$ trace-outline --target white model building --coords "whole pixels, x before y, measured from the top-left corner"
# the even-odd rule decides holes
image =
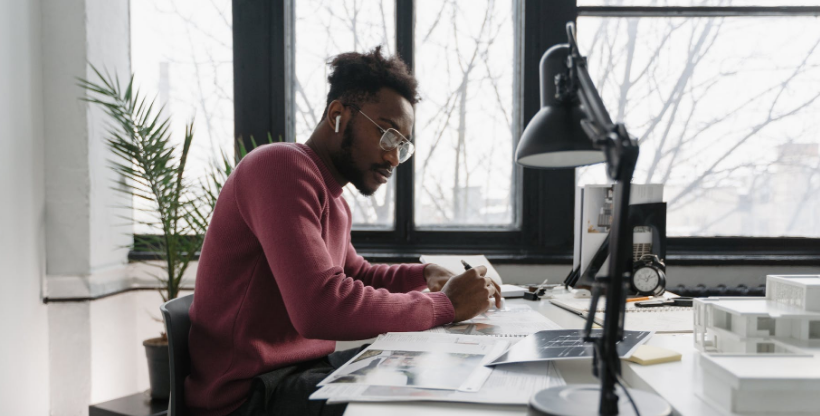
[[[703,386],[700,396],[732,413],[778,415],[815,414],[820,407],[820,302],[820,275],[768,275],[766,286],[766,296],[762,298],[716,298],[694,299],[694,337],[696,347],[702,352],[699,363],[703,373]]]
[[[710,353],[753,354],[782,353],[799,352],[790,347],[796,341],[820,340],[820,275],[771,275],[767,277],[766,298],[713,298],[695,299],[694,304],[695,323],[694,328],[696,345],[699,350]]]

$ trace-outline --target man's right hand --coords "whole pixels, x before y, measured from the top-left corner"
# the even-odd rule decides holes
[[[494,303],[500,308],[501,302],[500,287],[490,278],[485,276],[487,271],[485,266],[477,266],[462,274],[450,278],[441,290],[449,299],[453,305],[455,313],[454,322],[466,320],[484,312]]]

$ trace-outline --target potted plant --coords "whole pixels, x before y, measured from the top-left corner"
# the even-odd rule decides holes
[[[90,94],[82,100],[101,106],[114,121],[108,131],[107,144],[116,157],[111,161],[113,169],[123,177],[123,183],[117,188],[131,196],[148,202],[149,208],[139,208],[151,218],[138,222],[158,230],[160,234],[134,242],[134,250],[156,252],[160,260],[160,272],[155,274],[160,286],[159,291],[165,303],[179,295],[183,277],[191,262],[200,251],[209,219],[223,183],[235,165],[235,161],[223,154],[221,163],[212,163],[212,171],[205,180],[195,184],[185,176],[186,163],[193,139],[193,122],[187,124],[181,149],[175,148],[170,141],[169,118],[161,119],[161,109],[154,111],[154,102],[147,102],[134,87],[133,74],[124,89],[117,78],[105,75],[92,66],[99,82],[80,79],[78,84]],[[168,399],[170,392],[170,374],[167,335],[163,332],[161,336],[143,341],[148,359],[152,399]],[[247,152],[241,148],[240,157]]]

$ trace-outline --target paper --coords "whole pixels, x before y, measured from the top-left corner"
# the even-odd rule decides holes
[[[464,335],[486,335],[500,337],[523,337],[542,330],[557,329],[561,327],[526,305],[514,305],[502,310],[490,310],[469,320],[434,328],[427,331],[433,333],[442,333]]]
[[[490,263],[488,259],[483,255],[421,255],[420,260],[423,264],[434,263],[439,265],[456,274],[462,274],[465,270],[461,260],[463,260],[473,267],[481,265],[487,268],[486,276],[492,278],[500,287],[503,283],[500,276]]]
[[[517,405],[526,405],[533,394],[543,389],[565,385],[563,378],[550,362],[513,364],[495,368],[480,390],[472,393],[449,390],[434,390],[406,387],[371,386],[358,384],[331,384],[323,387],[309,397],[313,400],[326,400],[330,403],[348,402],[417,401],[437,401]]]
[[[692,333],[694,329],[694,316],[692,308],[681,308],[684,310],[668,311],[660,311],[657,313],[626,313],[624,316],[624,329],[634,331],[651,331],[657,333]],[[604,313],[596,313],[593,321],[603,327]]]
[[[593,354],[593,345],[583,340],[584,330],[549,330],[541,331],[523,339],[498,358],[490,363],[489,365],[543,361],[592,358]],[[648,340],[652,333],[647,331],[624,331],[624,339],[616,345],[620,358],[628,358],[637,347]],[[592,336],[600,335],[602,330],[592,330]]]
[[[425,333],[389,333],[379,337],[375,342],[317,385],[347,383],[385,386],[403,386],[421,388],[472,391],[478,391],[492,372],[485,364],[502,353],[510,345],[507,341],[491,337],[459,336]]]
[[[658,333],[692,333],[694,328],[694,320],[693,307],[677,307],[673,306],[663,307],[639,308],[632,302],[627,302],[624,317],[624,329],[634,331],[652,331]],[[591,299],[561,298],[549,300],[555,305],[586,317],[589,311]],[[606,302],[602,296],[599,301],[594,320],[598,325],[603,325]],[[663,298],[673,298],[679,296],[666,291]]]

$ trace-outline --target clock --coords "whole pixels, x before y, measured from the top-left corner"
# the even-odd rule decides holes
[[[633,271],[630,286],[632,291],[638,294],[648,296],[659,296],[665,292],[666,279],[665,272],[665,264],[655,254],[647,254],[640,257],[633,265]]]

